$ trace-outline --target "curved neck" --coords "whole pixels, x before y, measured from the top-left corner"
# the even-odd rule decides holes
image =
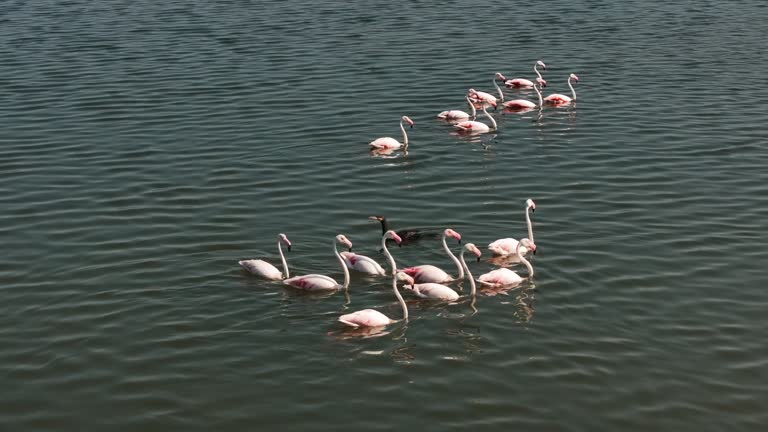
[[[402,309],[403,315],[403,320],[407,322],[409,317],[407,306],[404,300],[399,292],[397,285],[397,277],[393,275],[393,290],[396,297]]]
[[[349,285],[350,281],[350,274],[348,270],[345,262],[339,253],[336,247],[336,241],[334,238],[333,245],[333,251],[338,260],[339,261],[344,273],[344,282],[342,286],[343,289],[347,289]]]
[[[533,85],[534,89],[536,92],[538,96],[539,102],[539,106],[541,106],[543,105],[543,101],[541,92],[535,84]]]
[[[462,279],[464,276],[464,270],[460,262],[456,256],[452,253],[447,244],[446,239],[446,234],[444,233],[442,237],[442,241],[445,252],[451,257],[458,269],[459,273],[457,279]]]
[[[540,73],[537,69],[538,62],[534,64],[534,70],[538,77],[538,78],[543,79],[542,75]]]
[[[403,124],[403,120],[401,119],[400,123],[400,127],[403,135],[403,142],[404,146],[407,146],[408,144],[408,137],[405,128]]]
[[[568,85],[570,88],[572,92],[572,100],[575,101],[576,99],[576,93],[574,87],[573,87],[571,82],[571,78],[569,77],[568,81]]]
[[[500,100],[502,102],[504,101],[504,97],[503,93],[501,89],[496,82],[496,78],[497,78],[494,74],[493,83],[494,87],[495,87],[499,94]]]
[[[395,261],[391,254],[388,250],[386,243],[387,237],[383,235],[381,243],[381,246],[389,262],[391,269],[391,273],[393,277],[396,275],[396,266]]]
[[[282,263],[283,268],[284,276],[286,279],[290,277],[289,272],[289,271],[286,260],[281,247],[281,242],[282,241],[278,240],[278,247],[279,253]]]
[[[486,107],[484,106],[483,105],[483,110],[484,114],[488,117],[493,126],[492,125],[492,129],[497,129],[497,124],[495,120],[487,111]]]
[[[472,111],[472,113],[471,117],[475,118],[477,114],[476,111],[474,104],[472,102],[468,96],[467,95],[466,99],[470,106]]]
[[[520,243],[518,243],[518,245],[516,249],[516,254],[518,258],[526,267],[528,271],[528,277],[529,279],[533,277],[534,273],[533,267],[532,267],[531,263],[527,260],[525,258],[520,251]]]
[[[472,275],[464,258],[465,249],[461,251],[460,257],[461,263],[464,268],[466,272],[466,276],[468,279],[470,283],[471,289],[470,295],[474,297],[476,293],[476,285]]]
[[[531,242],[535,242],[534,241],[532,226],[532,222],[530,218],[530,207],[526,207],[526,219],[528,231],[528,237]]]

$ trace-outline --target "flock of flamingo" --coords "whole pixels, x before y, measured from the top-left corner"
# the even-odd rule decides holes
[[[449,237],[461,243],[462,235],[451,228],[444,229],[440,237],[434,233],[411,230],[396,231],[388,229],[386,217],[372,215],[370,219],[380,222],[382,227],[381,250],[387,259],[388,271],[374,258],[352,252],[352,243],[344,234],[338,234],[332,241],[333,253],[341,266],[345,279],[341,284],[331,277],[320,274],[310,274],[291,277],[282,246],[291,249],[291,242],[285,234],[278,234],[277,245],[283,271],[261,259],[239,260],[240,267],[253,274],[268,279],[278,281],[297,289],[311,291],[348,290],[351,270],[371,275],[392,277],[392,290],[402,310],[403,320],[408,321],[408,308],[398,288],[398,283],[403,283],[403,287],[419,298],[450,302],[461,299],[461,295],[447,284],[466,279],[471,287],[469,298],[476,295],[477,283],[489,287],[511,287],[533,277],[534,269],[525,256],[536,252],[530,213],[535,211],[536,206],[532,198],[525,201],[525,216],[529,237],[518,240],[511,238],[502,238],[488,244],[487,248],[494,256],[515,258],[527,268],[527,274],[523,276],[504,266],[474,278],[465,260],[465,254],[469,253],[479,261],[481,256],[481,250],[472,243],[464,243],[458,259],[446,242]],[[569,74],[568,83],[573,97],[555,93],[543,98],[540,89],[548,85],[537,68],[547,69],[543,61],[537,61],[533,69],[537,75],[536,82],[521,78],[508,80],[500,73],[494,74],[493,83],[499,95],[499,99],[488,93],[469,88],[465,98],[472,110],[472,114],[457,110],[443,111],[437,117],[450,123],[461,133],[484,133],[496,129],[497,123],[487,111],[488,107],[497,108],[499,100],[506,109],[517,111],[525,111],[546,105],[561,106],[576,102],[576,94],[571,82],[579,80],[575,74]],[[400,269],[386,245],[394,243],[401,245],[418,241],[441,238],[442,248],[456,266],[457,274],[455,278],[443,269],[433,265],[419,265]],[[365,309],[340,316],[337,321],[352,328],[386,326],[402,320],[391,319],[375,309]],[[392,151],[399,149],[407,149],[408,139],[404,124],[411,126],[415,123],[407,116],[403,116],[400,125],[403,135],[402,143],[391,137],[378,138],[370,143],[372,150]],[[538,94],[538,104],[522,99],[504,101],[504,95],[496,80],[501,80],[509,88],[532,89]],[[492,126],[474,120],[478,107],[490,120]],[[336,245],[347,247],[347,251],[339,252]]]

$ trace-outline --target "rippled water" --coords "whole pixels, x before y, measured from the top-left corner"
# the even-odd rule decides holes
[[[394,424],[437,431],[520,427],[538,430],[763,430],[768,422],[768,375],[766,271],[768,151],[764,132],[766,4],[756,1],[678,5],[668,2],[550,2],[526,5],[420,1],[368,4],[349,2],[86,2],[9,2],[0,13],[0,203],[0,240],[6,249],[0,262],[0,424],[11,430],[347,430],[389,430]],[[342,278],[329,246],[335,233],[346,233],[360,253],[378,256],[379,227],[366,217],[383,213],[395,228],[455,229],[480,247],[499,237],[525,235],[524,200],[537,200],[535,281],[505,292],[483,292],[475,301],[444,305],[408,299],[412,319],[374,335],[345,331],[335,320],[342,313],[371,307],[399,317],[388,280],[354,274],[349,294],[305,295],[243,273],[236,260],[259,256],[276,263],[276,233],[285,232],[295,244],[288,258],[294,274],[318,272]],[[565,80],[571,71],[579,75],[577,106],[517,114],[495,112],[499,131],[480,137],[460,137],[434,118],[438,111],[465,108],[461,97],[469,86],[490,91],[493,72],[529,79],[535,59],[548,63],[546,93],[568,91]],[[399,136],[398,119],[406,113],[415,121],[409,151],[382,157],[368,153],[367,142],[379,136]],[[398,263],[451,265],[437,245],[428,242],[393,250]],[[487,259],[470,265],[476,275],[495,267]],[[507,97],[533,95],[509,89]]]

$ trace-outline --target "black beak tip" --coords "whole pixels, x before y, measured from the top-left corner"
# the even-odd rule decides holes
[[[349,247],[348,250],[350,252],[352,252],[352,247]]]
[[[459,239],[458,242],[458,244],[461,244],[461,239]]]
[[[537,251],[535,248],[533,251],[534,256],[535,254],[536,256]]]
[[[290,253],[291,250],[291,246],[289,245],[287,249]]]
[[[477,262],[480,262],[481,258],[481,257],[478,256],[477,258]]]

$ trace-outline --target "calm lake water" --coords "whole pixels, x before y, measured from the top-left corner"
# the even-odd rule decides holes
[[[392,430],[395,425],[429,431],[499,430],[758,431],[768,426],[768,270],[768,146],[765,132],[767,4],[763,1],[685,3],[572,1],[535,3],[427,1],[392,2],[78,1],[5,2],[0,13],[0,243],[0,429],[12,431],[115,430],[270,430],[293,431]],[[395,228],[454,229],[482,248],[499,237],[525,237],[524,202],[535,199],[536,277],[513,290],[479,293],[473,308],[468,300],[447,304],[423,302],[406,293],[412,319],[371,336],[346,330],[335,321],[340,314],[370,307],[399,318],[389,279],[353,274],[349,294],[305,295],[242,272],[236,260],[260,257],[277,264],[276,235],[284,231],[294,244],[288,260],[294,275],[314,272],[343,277],[329,246],[334,235],[346,233],[358,252],[379,258],[380,227],[366,217],[384,214]],[[518,114],[494,112],[499,131],[478,137],[460,137],[434,118],[440,110],[467,108],[462,98],[469,86],[489,92],[494,72],[531,79],[535,60],[547,62],[545,93],[567,93],[567,75],[579,74],[577,105]],[[398,120],[404,114],[415,120],[408,154],[372,155],[366,143],[379,136],[399,136]],[[392,250],[399,264],[451,266],[436,240]],[[485,257],[469,266],[476,276],[497,267]],[[505,90],[507,97],[533,98],[529,91]]]

